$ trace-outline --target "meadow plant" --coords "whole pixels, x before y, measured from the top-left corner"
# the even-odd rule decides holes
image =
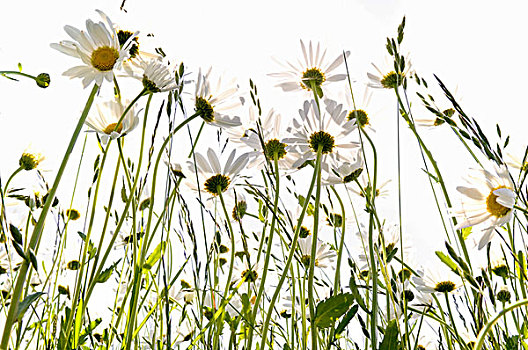
[[[327,52],[321,43],[300,41],[300,61],[279,63],[282,71],[270,73],[287,100],[298,106],[298,116],[287,116],[260,99],[254,80],[248,84],[217,75],[213,68],[190,70],[187,63],[171,64],[161,48],[155,53],[140,52],[141,33],[119,29],[101,10],[99,23],[88,19],[84,31],[68,25],[63,28],[71,39],[50,46],[81,61],[63,75],[80,79],[88,97],[59,168],[52,176],[42,171],[44,156],[33,150],[21,150],[19,164],[4,164],[0,181],[1,206],[0,229],[0,308],[2,331],[0,349],[271,349],[519,349],[528,347],[527,250],[527,154],[513,158],[505,152],[509,142],[497,124],[497,142],[479,126],[478,120],[466,114],[446,83],[433,76],[444,95],[436,97],[428,82],[412,68],[408,55],[401,52],[406,18],[400,23],[395,38],[387,38],[385,65],[377,65],[359,82],[353,82],[348,71],[350,52]],[[440,218],[446,243],[431,256],[425,256],[411,243],[414,233],[404,229],[402,208],[405,204],[401,186],[400,137],[415,139],[424,168],[416,170],[427,178],[438,210],[430,215]],[[397,160],[396,178],[380,173],[380,148],[387,147],[372,128],[383,129],[387,124],[377,123],[371,96],[382,92],[394,95],[398,143],[389,150]],[[460,172],[467,182],[454,187],[447,184],[432,151],[442,149],[425,138],[440,127],[455,134],[457,152],[468,152],[473,162]],[[88,192],[57,195],[66,175],[87,184]],[[44,73],[34,76],[24,73],[20,70],[0,72],[6,78],[24,77],[33,79],[43,89],[56,79]],[[396,223],[377,203],[397,186]],[[72,152],[82,152],[77,171],[67,164]],[[22,172],[35,172],[34,183],[20,179]],[[431,114],[414,119],[416,104]],[[392,179],[392,190],[381,179]],[[85,135],[83,149],[76,144]],[[356,106],[356,95],[365,98]],[[95,153],[86,149],[95,144]]]

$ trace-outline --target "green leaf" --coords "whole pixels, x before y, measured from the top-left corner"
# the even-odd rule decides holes
[[[365,303],[360,293],[356,284],[354,276],[352,275],[349,281],[349,287],[351,290],[353,296],[356,301],[363,310],[368,313],[369,311],[367,308]]]
[[[391,320],[388,324],[385,330],[383,341],[381,343],[379,347],[379,350],[396,350],[399,348],[398,333],[397,321],[395,320]]]
[[[144,264],[143,269],[146,270],[150,270],[156,263],[161,257],[161,256],[165,250],[167,243],[163,240],[154,250],[149,256]]]
[[[38,299],[41,295],[46,294],[42,292],[36,292],[38,293],[31,294],[25,297],[24,299],[18,306],[16,318],[16,321],[20,321],[31,304]]]
[[[17,254],[25,260],[27,260],[27,259],[24,252],[22,247],[17,243],[16,242],[12,242],[16,252],[17,252]]]
[[[455,262],[452,259],[441,252],[440,251],[436,251],[435,254],[439,257],[441,261],[449,267],[455,272],[457,272],[457,266]]]
[[[74,348],[77,348],[80,334],[80,330],[82,325],[82,317],[83,299],[80,299],[78,305],[75,316],[75,318],[74,339],[73,340]]]
[[[114,267],[114,265],[111,266],[103,271],[102,272],[98,277],[96,283],[104,283],[111,277]]]
[[[345,329],[350,322],[356,314],[359,308],[359,304],[356,304],[349,310],[340,322],[338,326],[335,330],[335,333],[336,337],[340,335]]]
[[[10,231],[13,238],[15,242],[19,244],[19,245],[23,245],[23,239],[22,235],[17,227],[12,224],[10,224]]]
[[[29,252],[29,256],[30,262],[33,267],[36,270],[34,271],[38,271],[38,263],[35,255],[31,249],[30,247]]]
[[[353,303],[354,299],[353,295],[349,293],[345,293],[341,294],[335,295],[323,301],[319,302],[316,308],[315,325],[320,328],[325,328],[332,327],[338,318],[339,318],[345,314]]]

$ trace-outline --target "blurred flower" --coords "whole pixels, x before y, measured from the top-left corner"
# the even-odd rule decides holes
[[[455,227],[458,229],[482,224],[482,236],[477,247],[481,249],[490,242],[494,234],[496,227],[501,226],[509,221],[512,217],[516,196],[513,190],[514,186],[509,176],[507,169],[504,166],[496,169],[494,173],[488,171],[483,169],[472,169],[466,180],[470,187],[458,186],[457,191],[461,193],[463,197],[459,208],[454,208],[451,213],[462,221]]]
[[[401,56],[404,58],[405,66],[402,72],[395,73],[394,68],[394,62],[389,57],[385,57],[384,64],[381,69],[377,67],[373,62],[372,65],[376,70],[378,74],[366,73],[370,81],[367,85],[373,88],[377,88],[394,89],[400,86],[403,82],[406,77],[411,74],[411,64],[408,58]]]
[[[125,110],[125,106],[119,101],[113,100],[112,100],[97,104],[97,115],[90,114],[84,123],[92,129],[94,129],[89,131],[97,132],[101,138],[102,145],[106,145],[109,139],[115,139],[124,136],[133,130],[139,124],[139,119],[135,112],[134,106],[131,107],[121,122],[117,125],[122,115]],[[129,101],[125,100],[125,105],[129,106]]]
[[[334,261],[334,259],[337,255],[335,251],[330,249],[329,245],[325,243],[318,239],[317,244],[314,263],[315,267],[324,268],[329,267]],[[313,236],[309,234],[306,238],[302,238],[298,240],[300,249],[300,261],[307,269],[310,265],[312,244]]]
[[[233,81],[229,82],[227,87],[222,87],[222,79],[218,78],[215,86],[211,88],[211,74],[212,68],[210,68],[205,75],[199,69],[195,92],[195,111],[206,123],[223,128],[229,128],[242,125],[239,117],[230,117],[224,113],[236,108],[242,105],[241,99],[236,97],[238,88]]]
[[[62,74],[74,78],[83,78],[82,82],[85,89],[94,80],[99,87],[105,78],[108,82],[112,82],[114,77],[114,71],[120,68],[123,61],[129,57],[129,51],[133,44],[137,33],[130,35],[124,44],[120,45],[118,35],[111,20],[100,10],[96,10],[101,16],[104,22],[95,23],[89,19],[86,22],[87,32],[83,31],[68,25],[64,27],[65,31],[74,41],[65,40],[57,44],[53,43],[51,47],[67,55],[81,59],[84,64],[69,69]]]
[[[323,96],[322,86],[330,82],[340,81],[346,79],[347,74],[337,74],[331,73],[344,62],[343,54],[339,54],[337,58],[329,64],[325,61],[326,49],[321,52],[320,43],[314,50],[311,40],[307,48],[302,40],[300,41],[304,62],[298,61],[296,65],[289,62],[285,64],[275,60],[285,70],[281,72],[267,74],[282,81],[275,86],[281,87],[283,91],[290,91],[301,90],[311,91],[314,86],[319,97]],[[347,51],[344,55],[349,56],[350,52]]]
[[[462,286],[462,282],[460,277],[449,271],[449,272],[442,271],[442,274],[438,271],[429,270],[426,272],[421,272],[421,276],[414,276],[412,281],[416,284],[416,289],[422,292],[427,293],[450,293],[455,292],[458,288]]]

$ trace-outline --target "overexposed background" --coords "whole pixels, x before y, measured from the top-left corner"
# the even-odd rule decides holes
[[[59,1],[3,2],[0,26],[0,70],[16,70],[18,61],[22,63],[24,72],[35,75],[44,71],[51,75],[51,86],[46,89],[39,89],[32,80],[22,79],[18,82],[0,79],[0,173],[3,183],[17,166],[20,154],[30,143],[45,155],[48,181],[53,182],[53,172],[58,168],[68,141],[89,93],[78,79],[70,80],[60,74],[79,62],[50,48],[48,44],[69,38],[62,29],[67,23],[83,30],[86,18],[100,20],[94,9],[101,9],[120,27],[131,31],[140,30],[141,49],[148,51],[161,46],[172,62],[185,62],[190,72],[196,73],[199,67],[213,66],[216,70],[237,78],[241,88],[247,89],[250,76],[257,85],[264,110],[273,107],[285,117],[294,116],[302,101],[299,95],[284,94],[266,74],[281,70],[270,58],[293,60],[301,57],[299,39],[318,41],[328,48],[327,58],[333,59],[343,50],[351,51],[348,63],[359,87],[366,81],[366,71],[372,71],[371,62],[381,62],[386,55],[385,38],[394,36],[404,14],[407,20],[402,52],[410,52],[414,69],[433,86],[435,72],[452,90],[457,86],[465,112],[477,119],[494,144],[495,124],[500,123],[503,134],[511,134],[510,152],[521,158],[526,144],[528,80],[526,35],[528,31],[525,3],[521,1],[424,1],[383,0],[317,1],[146,1],[128,0],[120,12],[121,1],[98,0],[81,2]],[[416,142],[406,128],[402,127],[403,227],[424,253],[440,249],[445,238],[425,174],[419,169],[423,166]],[[395,99],[389,91],[374,91],[372,109],[381,113],[372,116],[381,155],[381,180],[392,178],[391,196],[380,203],[387,217],[397,219],[395,152]],[[471,164],[466,154],[448,129],[421,132],[446,176],[452,198],[456,196],[455,186]],[[83,139],[80,138],[69,164],[66,182],[58,193],[71,193],[73,181],[68,175],[75,174]],[[126,96],[132,99],[139,90],[131,90]],[[415,101],[415,118],[422,111]],[[91,176],[79,181],[90,184]],[[151,109],[158,111],[160,99]],[[95,147],[92,137],[87,147]],[[434,96],[441,100],[440,91]]]

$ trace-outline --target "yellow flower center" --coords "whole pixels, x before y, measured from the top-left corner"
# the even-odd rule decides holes
[[[324,74],[319,68],[315,67],[313,67],[303,72],[301,80],[301,87],[310,91],[312,87],[312,83],[315,87],[320,87],[326,80],[326,78]]]
[[[91,58],[91,62],[92,66],[98,70],[103,72],[112,70],[116,62],[119,57],[119,52],[115,49],[111,47],[107,46],[103,46],[98,48],[92,52]]]
[[[504,186],[500,186],[491,190],[486,200],[487,207],[487,211],[492,215],[499,218],[504,216],[508,214],[511,210],[511,208],[508,208],[498,203],[497,200],[498,196],[493,193],[496,190],[502,188],[507,188]]]
[[[121,133],[123,126],[121,122],[117,128],[116,127],[117,123],[112,123],[107,126],[106,127],[103,131],[105,134],[109,135],[113,132]]]

